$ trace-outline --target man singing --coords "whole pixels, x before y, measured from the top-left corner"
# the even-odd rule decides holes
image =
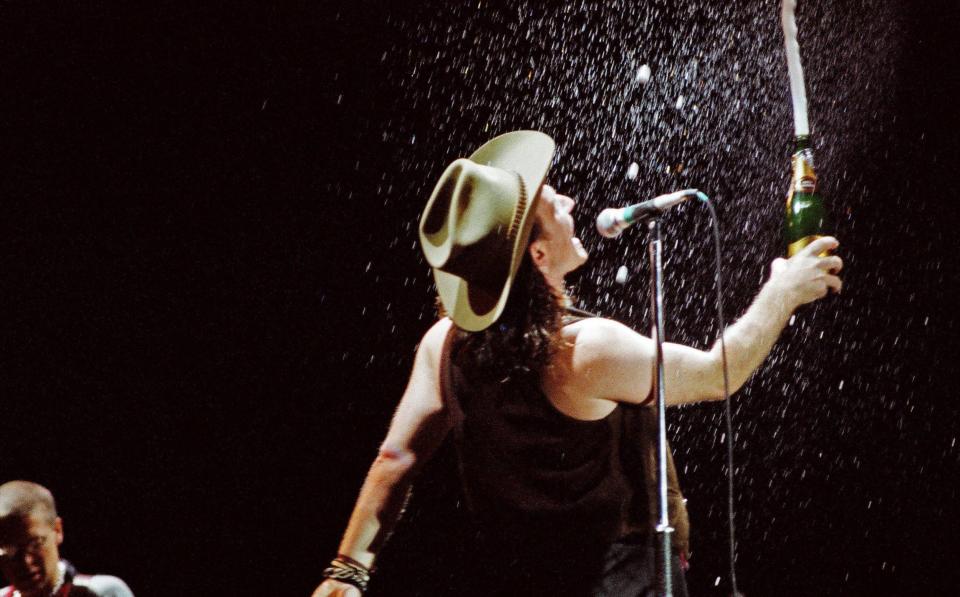
[[[650,526],[647,490],[633,470],[637,464],[650,467],[635,449],[645,431],[637,428],[635,412],[650,408],[656,347],[654,341],[614,321],[596,317],[570,317],[563,278],[585,262],[589,256],[574,234],[573,201],[544,183],[554,152],[554,141],[542,132],[520,131],[496,137],[467,158],[454,161],[441,176],[420,220],[421,249],[431,266],[445,315],[426,332],[417,352],[411,377],[380,450],[369,471],[338,551],[313,597],[358,597],[367,585],[373,563],[401,512],[411,481],[449,433],[455,447],[461,490],[476,526],[463,534],[470,552],[466,583],[449,594],[612,596],[653,595],[656,579]],[[841,288],[841,258],[823,254],[839,246],[834,238],[820,238],[789,260],[775,259],[769,277],[744,315],[725,331],[731,392],[741,387],[764,360],[795,309]],[[672,343],[665,343],[665,389],[667,405],[723,399],[724,391],[719,340],[708,352]],[[673,559],[676,596],[686,594],[677,559]],[[410,583],[434,566],[411,572]]]

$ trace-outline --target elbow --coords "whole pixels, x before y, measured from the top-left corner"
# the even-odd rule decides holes
[[[704,400],[709,401],[720,401],[725,400],[728,396],[732,396],[743,384],[743,382],[738,382],[731,373],[728,384],[725,384],[723,371],[721,365],[716,379]]]
[[[725,392],[722,378],[719,383],[712,383],[703,388],[702,392],[690,402],[706,402],[721,401],[725,399]],[[730,392],[732,395],[733,389],[731,386]]]
[[[733,394],[742,387],[746,380],[739,377],[735,373],[729,366],[729,360],[726,373],[725,374],[722,355],[717,351],[713,351],[711,355],[711,365],[709,369],[710,373],[708,382],[704,384],[707,390],[703,399],[707,401],[720,401]]]
[[[396,449],[388,447],[382,447],[373,462],[367,474],[361,493],[361,502],[366,508],[375,512],[387,508],[402,496],[409,485],[416,460],[409,450]]]
[[[711,393],[708,397],[705,398],[705,401],[722,401],[727,398],[727,394],[722,386],[715,391]],[[731,387],[728,394],[732,395],[735,391],[733,387]]]
[[[374,461],[373,468],[386,475],[398,478],[406,477],[415,467],[418,460],[415,453],[411,449],[392,446],[386,444],[381,446]]]

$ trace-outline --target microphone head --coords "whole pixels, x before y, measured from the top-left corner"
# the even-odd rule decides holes
[[[598,233],[605,238],[615,238],[619,236],[622,231],[621,219],[619,216],[620,209],[612,208],[606,208],[598,216],[596,220],[596,228]]]

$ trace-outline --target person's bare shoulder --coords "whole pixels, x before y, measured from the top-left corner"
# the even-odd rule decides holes
[[[628,327],[614,320],[600,317],[594,317],[580,320],[564,327],[564,339],[570,344],[574,345],[575,349],[582,354],[582,358],[605,358],[616,351],[621,343],[634,341],[640,336]]]
[[[574,323],[564,328],[564,338],[571,353],[569,361],[576,376],[591,395],[616,401],[637,402],[644,400],[650,381],[650,370],[647,366],[652,356],[652,341],[623,324],[606,318],[589,318]]]
[[[453,324],[451,319],[444,317],[433,324],[422,337],[418,350],[425,352],[429,363],[434,364],[438,363],[440,358],[444,342]]]

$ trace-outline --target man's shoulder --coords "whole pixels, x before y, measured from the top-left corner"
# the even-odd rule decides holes
[[[436,364],[439,360],[443,345],[449,332],[453,329],[453,322],[449,318],[445,317],[437,321],[426,331],[421,340],[419,346],[419,350],[425,350],[431,364]]]
[[[630,363],[634,363],[638,357],[648,355],[650,340],[629,327],[615,320],[599,317],[592,317],[579,320],[564,327],[563,339],[568,350],[572,351],[572,358],[575,365],[597,374],[606,375],[609,367],[617,368]]]
[[[423,341],[434,343],[441,343],[446,336],[453,327],[453,321],[448,317],[442,317],[435,322],[425,333],[423,337]]]
[[[88,575],[78,574],[74,579],[73,583],[75,586],[85,588],[91,593],[99,597],[133,597],[133,593],[124,581],[116,576],[106,575]]]
[[[578,343],[589,342],[606,342],[627,334],[632,335],[636,333],[623,324],[614,320],[597,316],[578,319],[569,323],[564,326],[564,334],[568,340],[575,339]]]

